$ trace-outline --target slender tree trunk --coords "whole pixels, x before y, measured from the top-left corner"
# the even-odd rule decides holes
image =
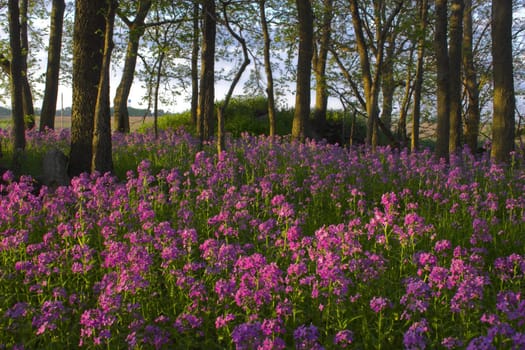
[[[463,0],[452,0],[451,3],[450,29],[449,52],[450,85],[449,89],[450,97],[450,128],[449,153],[457,153],[460,149],[462,145],[462,101],[461,94],[462,84],[461,73],[462,51],[461,45],[462,43],[462,34],[463,28],[462,24],[463,18]]]
[[[325,129],[328,100],[328,90],[326,72],[326,68],[331,35],[331,27],[333,15],[333,0],[324,0],[322,6],[323,12],[321,25],[318,31],[319,33],[319,37],[317,43],[318,50],[314,51],[313,70],[315,75],[316,85],[315,103],[313,119],[314,119],[316,129],[322,132]]]
[[[511,159],[510,152],[514,150],[515,144],[515,98],[513,74],[512,41],[512,0],[492,0],[492,47],[493,69],[494,92],[493,111],[493,125],[491,157],[495,162],[510,164]]]
[[[104,44],[102,65],[100,73],[96,106],[95,109],[95,125],[93,141],[93,150],[92,171],[97,171],[101,173],[112,172],[113,168],[112,155],[111,125],[110,104],[110,72],[111,56],[113,48],[113,37],[115,13],[118,4],[118,0],[107,0],[105,19],[105,25]]]
[[[97,99],[99,81],[102,63],[102,54],[104,46],[104,37],[100,34],[105,32],[105,21],[104,14],[99,10],[106,7],[106,0],[75,0],[75,16],[73,38],[73,65],[72,88],[73,94],[71,124],[71,142],[68,173],[72,177],[91,170],[93,151],[94,116]]]
[[[235,32],[231,26],[228,16],[227,11],[227,4],[223,2],[223,17],[227,28],[229,32],[241,46],[243,54],[243,62],[239,68],[239,69],[234,77],[226,94],[223,105],[219,109],[217,114],[218,124],[218,134],[217,145],[219,154],[225,149],[224,130],[224,117],[230,100],[233,94],[234,90],[246,68],[247,68],[250,63],[248,48],[245,40],[240,34]]]
[[[448,24],[447,15],[447,0],[435,0],[436,21],[435,28],[434,48],[437,67],[437,137],[435,153],[437,158],[443,158],[448,159],[449,153],[450,124],[449,113],[449,63],[447,43],[447,28]]]
[[[25,124],[26,129],[32,129],[35,125],[35,115],[31,88],[28,77],[28,71],[27,58],[29,53],[28,34],[28,25],[27,21],[28,7],[28,0],[20,0],[20,36],[22,55],[22,73],[23,105]]]
[[[273,137],[276,133],[276,112],[274,92],[274,86],[273,73],[271,65],[271,59],[270,55],[271,43],[269,31],[266,17],[266,13],[265,6],[266,0],[259,0],[259,10],[261,21],[261,25],[263,34],[264,46],[264,62],[267,84],[266,90],[268,103],[267,107],[269,123],[269,135]]]
[[[392,126],[392,118],[393,102],[396,85],[394,78],[395,42],[395,36],[393,32],[388,37],[388,44],[385,51],[385,58],[383,62],[382,73],[382,82],[381,86],[383,99],[382,104],[381,119],[385,126],[390,130]]]
[[[160,87],[162,72],[163,63],[165,58],[165,54],[164,50],[162,50],[159,57],[157,69],[155,88],[154,97],[154,129],[155,139],[158,139],[158,104]]]
[[[364,91],[365,95],[366,105],[368,119],[367,120],[367,127],[365,143],[370,146],[372,146],[372,140],[375,121],[375,115],[379,109],[373,106],[373,90],[372,92],[373,84],[369,58],[363,31],[363,25],[360,17],[358,4],[357,0],[350,0],[350,10],[352,17],[352,21],[356,37],[356,43],[360,61]]]
[[[39,128],[42,132],[45,128],[54,129],[55,123],[56,107],[58,94],[61,50],[63,23],[63,19],[65,8],[65,0],[53,0],[52,5],[50,29],[48,54],[45,89],[41,112]]]
[[[130,21],[126,18],[122,18],[127,25],[129,30],[129,34],[123,70],[121,80],[117,88],[113,103],[114,105],[114,117],[115,129],[120,132],[129,132],[130,128],[128,108],[128,99],[133,81],[137,59],[140,40],[144,33],[144,22],[152,4],[152,0],[140,0],[134,20]]]
[[[311,69],[313,53],[313,14],[310,0],[296,0],[296,4],[298,13],[299,49],[298,57],[295,108],[292,127],[292,137],[297,140],[303,141],[306,136],[306,125],[309,119],[310,113],[310,87]]]
[[[412,92],[412,83],[413,57],[414,47],[410,48],[408,63],[407,64],[407,75],[405,83],[405,89],[403,97],[401,104],[399,121],[398,128],[398,138],[402,147],[406,147],[408,142],[407,131],[407,125],[408,107],[410,103]]]
[[[203,14],[204,18],[203,22],[202,39],[203,43],[201,53],[201,71],[198,115],[197,122],[197,132],[201,142],[208,140],[213,135],[214,103],[214,72],[215,51],[216,29],[216,11],[215,0],[205,0],[203,3]]]
[[[197,124],[198,103],[199,93],[199,82],[198,61],[200,32],[199,25],[200,15],[200,11],[199,2],[195,2],[193,9],[193,20],[192,44],[191,67],[192,95],[191,96],[191,118],[192,124],[195,128]]]
[[[359,13],[358,0],[349,0],[351,17],[356,37],[356,43],[361,65],[363,85],[365,94],[366,106],[368,119],[367,124],[366,144],[370,146],[375,150],[377,143],[377,130],[379,126],[387,137],[396,143],[391,132],[379,118],[379,105],[378,105],[384,55],[384,48],[387,35],[391,29],[394,18],[398,15],[404,2],[397,2],[396,6],[386,19],[383,19],[383,15],[381,7],[379,3],[374,3],[375,49],[375,71],[372,76],[370,61],[368,55],[368,49],[364,35],[364,27]]]
[[[472,152],[476,152],[478,145],[478,139],[480,119],[479,100],[479,95],[477,75],[473,57],[473,38],[472,15],[472,0],[465,0],[465,4],[463,20],[464,24],[463,41],[463,64],[465,79],[465,83],[468,100],[467,113],[465,121],[465,142],[471,151]]]
[[[17,0],[8,0],[9,41],[11,50],[10,73],[11,107],[12,112],[14,144],[15,156],[13,162],[14,169],[17,169],[19,160],[16,155],[25,149],[26,142],[25,137],[23,102],[23,90],[22,86],[23,64],[22,49],[20,41],[20,14]]]
[[[421,109],[421,98],[423,81],[424,69],[425,45],[425,40],[427,29],[428,0],[419,0],[419,28],[420,30],[418,42],[418,49],[415,79],[412,124],[411,149],[413,152],[419,149],[419,133]]]

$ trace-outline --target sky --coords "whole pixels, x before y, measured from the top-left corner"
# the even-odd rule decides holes
[[[127,106],[136,108],[145,109],[148,107],[148,101],[143,99],[147,92],[146,89],[141,86],[141,82],[136,79],[131,88]],[[189,102],[190,91],[180,96],[176,97],[173,103],[165,104],[159,101],[159,109],[175,113],[185,111],[190,109],[190,100]],[[59,87],[57,103],[57,112],[64,108],[70,107],[72,103],[72,90],[70,86],[60,85]],[[121,78],[121,71],[122,67],[114,66],[112,68],[110,87],[110,96],[112,102],[115,95],[116,90]],[[224,98],[229,88],[230,81],[218,80],[216,83],[216,91],[215,89],[216,100],[220,100]],[[250,67],[248,67],[243,76],[237,85],[234,91],[234,95],[242,95],[244,82],[248,76]],[[293,106],[295,99],[294,95],[290,94],[284,97],[284,103],[288,106]],[[42,99],[37,97],[34,102],[35,106],[39,108],[42,103]],[[35,84],[34,89],[44,91],[44,84]],[[44,73],[45,69],[41,67],[41,71],[35,74]],[[42,62],[47,61],[43,58]],[[9,105],[4,107],[10,107]]]

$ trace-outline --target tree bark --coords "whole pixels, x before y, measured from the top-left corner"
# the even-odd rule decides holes
[[[462,23],[463,19],[463,0],[451,0],[450,31],[449,50],[449,62],[450,78],[449,82],[450,104],[450,126],[449,153],[457,153],[460,149],[462,145],[462,101],[461,94],[462,84],[461,73],[462,51],[462,35],[463,27]]]
[[[199,28],[200,12],[199,2],[195,2],[193,9],[193,21],[192,44],[191,67],[192,95],[191,96],[191,115],[192,125],[196,128],[197,122],[198,105],[199,93],[199,83],[198,60],[198,56],[200,48],[199,46],[200,32]]]
[[[313,118],[316,129],[323,131],[325,127],[328,101],[328,90],[326,72],[326,68],[331,35],[331,27],[333,15],[333,0],[324,0],[322,4],[322,20],[318,30],[319,36],[316,41],[317,50],[314,51],[313,67],[316,83],[315,105],[314,109]]]
[[[498,163],[505,163],[510,164],[511,159],[510,152],[514,150],[515,126],[515,97],[513,75],[512,42],[512,0],[492,0],[492,47],[494,94],[493,109],[492,143],[491,156],[494,161]]]
[[[298,55],[297,70],[295,108],[292,126],[292,138],[302,141],[306,138],[306,125],[309,119],[310,113],[310,87],[311,69],[313,53],[313,14],[310,0],[296,0],[298,15],[299,49]]]
[[[104,46],[102,64],[100,74],[95,112],[95,124],[93,142],[93,148],[92,171],[97,171],[102,174],[113,171],[112,152],[111,127],[110,102],[110,72],[111,56],[113,48],[113,32],[116,7],[118,6],[117,0],[107,0],[105,19]]]
[[[102,62],[102,53],[104,45],[104,37],[100,34],[105,32],[105,18],[100,9],[105,8],[106,0],[76,0],[73,39],[73,65],[72,88],[73,94],[71,124],[71,144],[68,170],[70,177],[76,176],[84,172],[89,172],[91,168],[93,149],[94,115],[98,92],[98,87]]]
[[[264,63],[266,76],[267,86],[266,90],[268,103],[267,109],[268,113],[269,127],[269,135],[273,137],[276,135],[276,112],[274,90],[274,84],[273,73],[271,65],[270,49],[271,43],[266,14],[265,6],[266,0],[259,0],[259,10],[263,35],[264,47]]]
[[[381,120],[388,129],[391,129],[392,125],[392,120],[393,102],[396,85],[394,77],[395,43],[395,39],[396,37],[394,33],[390,33],[388,37],[388,45],[385,51],[385,58],[383,62],[382,73],[382,81],[381,88],[383,97],[381,115]],[[406,136],[406,118],[404,131],[402,134]],[[411,64],[412,59],[410,59],[410,66]],[[411,67],[406,68],[409,70]]]
[[[450,121],[449,116],[449,63],[447,43],[447,28],[448,24],[447,15],[447,0],[435,0],[435,6],[436,18],[434,38],[434,47],[437,69],[437,137],[435,153],[437,158],[444,158],[448,160],[449,152]]]
[[[419,0],[419,27],[420,31],[418,41],[418,48],[414,88],[414,97],[413,108],[412,125],[411,148],[412,152],[418,150],[419,146],[419,133],[421,109],[421,98],[423,81],[424,69],[425,47],[425,41],[427,29],[428,1],[426,0]]]
[[[159,94],[162,75],[162,70],[165,57],[165,51],[162,49],[159,55],[157,69],[156,74],[156,78],[154,92],[154,114],[153,112],[154,120],[154,131],[155,139],[158,139],[159,134],[158,121]],[[163,41],[166,42],[166,40]]]
[[[391,13],[385,19],[380,3],[374,3],[374,21],[375,31],[374,36],[375,70],[372,75],[370,60],[368,56],[368,49],[364,34],[364,25],[359,13],[358,0],[349,0],[352,22],[356,38],[356,45],[360,60],[361,71],[366,103],[367,117],[368,117],[365,143],[375,149],[377,145],[377,128],[380,127],[387,137],[391,138],[393,133],[380,121],[379,114],[379,105],[378,105],[384,55],[385,42],[388,34],[392,27],[393,21],[400,11],[403,5],[403,1],[397,1]]]
[[[23,100],[23,106],[25,125],[26,129],[32,129],[35,125],[35,115],[31,87],[28,78],[28,73],[27,58],[29,53],[28,32],[27,15],[28,17],[28,0],[20,0],[20,35],[22,58],[21,62],[22,68],[22,78]]]
[[[369,62],[368,51],[363,32],[363,25],[360,17],[358,4],[357,0],[350,0],[350,10],[352,17],[352,21],[356,37],[356,42],[358,53],[359,54],[363,85],[365,95],[367,115],[367,126],[365,143],[369,146],[372,146],[372,139],[375,121],[378,110],[377,101],[375,104],[374,101],[373,82],[371,74],[370,61]]]
[[[408,108],[411,98],[413,90],[412,87],[412,75],[413,63],[414,47],[411,47],[409,51],[409,56],[407,64],[407,70],[405,84],[405,88],[401,104],[399,121],[398,126],[398,138],[400,143],[402,147],[406,147],[408,142],[407,131],[407,126]]]
[[[202,38],[201,63],[200,91],[199,96],[199,102],[197,124],[197,133],[200,139],[201,143],[209,139],[213,134],[214,124],[213,126],[214,114],[214,77],[215,71],[214,67],[215,55],[216,27],[216,8],[214,0],[205,0],[203,3],[203,23]]]
[[[465,121],[465,143],[473,153],[477,150],[480,119],[479,97],[479,93],[476,68],[475,69],[473,54],[473,36],[472,13],[472,0],[465,0],[465,4],[463,20],[464,24],[463,41],[463,64],[466,90],[468,98],[468,103]]]
[[[22,54],[22,49],[20,39],[20,14],[17,0],[8,0],[9,41],[11,50],[10,73],[11,107],[12,111],[14,146],[15,155],[24,150],[26,144],[24,122],[23,99],[22,76],[23,75],[22,64],[23,59]],[[19,165],[17,157],[15,157],[13,166],[17,169]]]
[[[116,91],[113,103],[114,105],[114,115],[113,117],[116,131],[128,133],[130,130],[128,107],[128,99],[133,81],[138,54],[139,44],[140,40],[144,33],[144,22],[152,4],[152,0],[140,0],[138,4],[137,12],[133,21],[128,20],[123,18],[123,20],[128,26],[129,30],[129,34],[123,70],[121,79]]]
[[[52,5],[50,28],[49,43],[47,64],[45,88],[43,101],[41,111],[39,128],[41,132],[47,128],[54,129],[55,125],[56,106],[57,102],[59,82],[60,62],[61,49],[63,25],[63,19],[65,8],[65,0],[53,0]]]

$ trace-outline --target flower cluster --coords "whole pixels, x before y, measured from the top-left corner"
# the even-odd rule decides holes
[[[363,148],[347,148],[311,141],[300,143],[279,138],[245,136],[227,142],[226,151],[217,156],[211,144],[199,149],[196,140],[181,130],[163,132],[157,140],[150,134],[115,135],[113,141],[117,176],[99,174],[75,176],[70,185],[54,188],[39,187],[30,176],[15,177],[10,171],[1,175],[0,188],[0,349],[7,348],[215,348],[258,349],[422,348],[516,349],[525,347],[524,289],[525,173],[524,168],[502,169],[489,161],[466,153],[452,156],[448,164],[436,161],[428,150],[417,153],[380,148],[374,154]],[[28,134],[30,148],[61,142],[69,135],[50,132]]]

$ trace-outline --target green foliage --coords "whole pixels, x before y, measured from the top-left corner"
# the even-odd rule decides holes
[[[69,145],[68,130],[63,130],[59,132],[50,131],[45,133],[41,133],[34,129],[26,132],[26,136],[27,142],[25,151],[19,155],[20,168],[16,171],[21,174],[29,174],[36,177],[42,174],[42,161],[44,156],[49,149],[56,147],[66,154],[69,154]],[[10,169],[13,163],[13,159],[15,155],[9,129],[0,128],[0,148],[2,153],[0,157],[0,168],[6,169]]]
[[[173,114],[168,114],[158,117],[158,126],[159,130],[175,129],[183,128],[189,132],[194,134],[194,127],[191,121],[191,114],[189,111],[185,111],[185,112]],[[137,130],[139,132],[145,132],[152,129],[154,126],[154,122],[153,118],[148,118],[146,122],[141,125]]]
[[[263,96],[235,96],[230,101],[227,109],[225,113],[225,131],[234,137],[238,137],[244,133],[252,135],[269,135],[269,122],[267,112],[267,99]],[[340,110],[329,110],[327,114],[327,124],[324,131],[314,130],[317,137],[324,139],[331,143],[348,144],[352,133],[352,123],[354,123],[352,116]],[[158,128],[161,130],[183,128],[191,133],[194,133],[194,127],[191,122],[191,115],[189,110],[181,113],[165,115],[158,119]],[[290,134],[293,120],[294,109],[282,109],[277,111],[276,120],[276,134],[282,136]],[[366,121],[361,117],[356,117],[353,129],[353,143],[356,144],[362,143],[366,134]],[[144,132],[154,127],[153,122],[151,118],[138,129],[139,132]],[[217,108],[220,108],[224,101],[217,102]]]
[[[246,132],[253,135],[269,134],[269,123],[267,111],[267,101],[266,97],[260,96],[240,96],[231,99],[225,114],[225,126],[226,132],[231,133],[235,138]],[[282,135],[290,133],[293,114],[286,111],[277,111],[276,122],[277,134]],[[221,105],[222,101],[218,103]]]
[[[247,133],[253,135],[269,134],[269,123],[267,115],[267,101],[265,97],[259,96],[251,97],[241,96],[232,98],[229,103],[225,115],[225,131],[235,137],[239,136],[243,133]],[[189,110],[181,113],[168,114],[158,118],[158,126],[159,130],[174,129],[182,128],[193,134],[195,129],[191,121],[191,114]],[[276,131],[278,135],[285,135],[289,134],[291,129],[293,116],[293,110],[281,110],[277,111],[276,122]],[[144,132],[153,128],[153,121],[150,117],[137,131]],[[221,101],[217,103],[218,109],[225,101]]]

